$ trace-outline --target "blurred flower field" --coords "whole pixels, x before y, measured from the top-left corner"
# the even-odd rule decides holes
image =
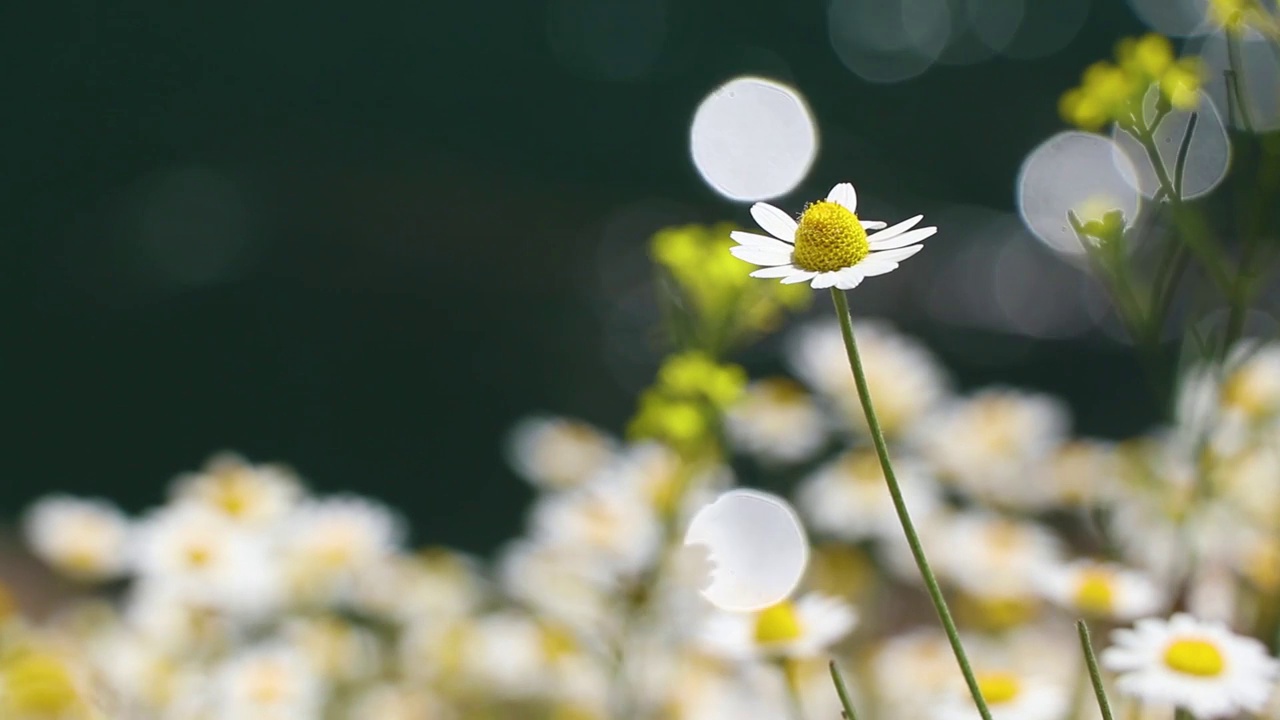
[[[1091,65],[1057,108],[1074,130],[1049,140],[1029,158],[1018,184],[1022,216],[1032,233],[1098,279],[1167,419],[1142,436],[1105,440],[1076,434],[1066,400],[1008,384],[961,390],[932,348],[884,320],[860,315],[858,298],[889,272],[911,273],[910,257],[947,238],[920,215],[880,218],[846,181],[805,205],[754,203],[748,212],[758,229],[731,223],[667,227],[648,240],[666,355],[623,428],[555,414],[530,414],[494,444],[537,493],[524,525],[491,559],[441,547],[413,548],[398,510],[358,493],[318,494],[289,467],[225,453],[176,476],[152,509],[129,517],[109,499],[50,494],[26,510],[20,529],[30,553],[85,592],[36,621],[12,612],[0,622],[0,720],[420,720],[444,718],[774,720],[1016,720],[1280,718],[1280,339],[1254,330],[1249,318],[1266,312],[1280,205],[1280,136],[1246,86],[1242,46],[1267,46],[1280,60],[1280,18],[1263,0],[1213,0],[1205,19],[1225,47],[1225,69],[1155,33],[1119,41],[1114,58]],[[773,336],[785,374],[754,376],[734,361],[744,349]],[[1107,167],[1075,165],[1100,147]],[[737,480],[763,478],[767,493]]]

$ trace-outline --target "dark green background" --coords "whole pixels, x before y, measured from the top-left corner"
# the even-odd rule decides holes
[[[1046,59],[935,68],[921,78],[889,87],[863,83],[840,64],[828,44],[822,2],[767,3],[674,0],[661,61],[647,77],[619,83],[585,78],[564,67],[548,47],[545,3],[534,0],[410,3],[264,3],[241,9],[225,3],[11,2],[0,8],[2,293],[5,437],[0,507],[11,518],[32,497],[55,489],[114,497],[136,510],[156,500],[166,479],[222,448],[292,463],[321,490],[350,489],[382,497],[413,517],[417,539],[484,550],[515,531],[528,492],[504,466],[499,445],[504,428],[529,410],[561,410],[618,429],[631,409],[634,378],[619,382],[600,349],[607,322],[596,286],[602,221],[635,200],[667,202],[674,220],[747,219],[706,188],[687,159],[687,127],[695,104],[715,85],[743,71],[765,73],[793,83],[806,94],[822,127],[824,147],[804,191],[811,194],[847,177],[875,177],[876,192],[1011,209],[1014,179],[1024,154],[1059,127],[1055,100],[1087,63],[1107,55],[1116,38],[1141,30],[1123,2],[1095,0],[1085,27],[1067,48]],[[1111,435],[1139,430],[1156,416],[1126,351],[1099,338],[1025,346],[1007,362],[974,361],[973,347],[1002,341],[906,321],[940,348],[965,387],[998,379],[1066,394],[1084,432]],[[138,204],[167,174],[185,169],[226,182],[240,216],[224,219],[218,202],[171,211],[199,237],[216,237],[226,222],[243,243],[228,271],[200,282],[168,278],[137,245]],[[642,369],[661,348],[639,341],[629,352]]]

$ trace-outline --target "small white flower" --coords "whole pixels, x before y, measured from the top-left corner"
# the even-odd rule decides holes
[[[765,461],[771,462],[794,463],[806,460],[822,447],[827,438],[827,424],[823,415],[806,392],[797,384],[785,378],[772,378],[755,382],[748,386],[742,399],[729,408],[726,417],[726,429],[730,441],[739,448]]]
[[[851,541],[897,537],[903,532],[877,456],[871,449],[860,449],[847,452],[822,466],[799,483],[796,494],[796,506],[809,520],[813,529],[840,539]],[[940,504],[928,468],[909,457],[898,457],[893,464],[906,503],[914,519],[923,525]]]
[[[440,622],[466,615],[479,605],[484,593],[477,563],[471,558],[449,550],[434,548],[411,555],[396,555],[375,563],[360,571],[354,589],[352,603],[358,610],[373,616],[405,623],[421,617],[428,617]]]
[[[1028,673],[1016,668],[976,669],[975,675],[993,720],[1060,720],[1067,710],[1070,695],[1061,684],[1045,677]],[[948,694],[939,704],[932,717],[938,720],[978,720],[980,716],[969,693],[957,689]]]
[[[932,547],[936,570],[975,598],[1000,599],[1028,598],[1033,596],[1032,581],[1047,569],[1061,563],[1061,544],[1055,536],[1040,525],[982,513],[972,512],[951,518],[943,525]]]
[[[1102,665],[1119,674],[1115,685],[1120,693],[1151,703],[1185,708],[1195,716],[1206,719],[1233,716],[1243,711],[1257,712],[1262,709],[1273,691],[1280,666],[1257,640],[1232,633],[1223,623],[1201,621],[1187,614],[1176,614],[1167,621],[1153,617],[1138,621],[1132,629],[1120,629],[1113,633],[1113,645],[1101,654]]]
[[[887,638],[874,648],[870,663],[870,686],[874,688],[879,701],[876,714],[907,720],[922,720],[932,715],[935,701],[956,689],[960,676],[953,653],[946,637],[942,632],[931,628],[921,628]]]
[[[935,356],[924,345],[897,331],[891,324],[876,320],[855,320],[854,329],[864,370],[882,430],[890,439],[899,438],[947,395],[948,383],[945,372]],[[869,429],[861,406],[838,322],[824,322],[807,324],[795,332],[786,347],[787,362],[800,379],[825,397],[839,414],[844,424],[865,434]]]
[[[337,496],[304,502],[286,520],[281,535],[283,558],[295,592],[305,599],[333,602],[347,599],[360,572],[389,558],[398,550],[404,534],[404,528],[399,517],[384,505],[359,496]]]
[[[1118,565],[1087,560],[1077,560],[1066,565],[1048,567],[1041,572],[1037,583],[1040,591],[1047,599],[1064,608],[1095,617],[1127,621],[1154,613],[1164,604],[1163,595],[1157,585],[1146,575]]]
[[[702,638],[704,646],[709,652],[735,660],[747,660],[782,657],[802,658],[815,656],[845,637],[856,625],[857,615],[853,608],[842,600],[816,593],[810,593],[794,601],[786,600],[758,612],[750,613],[719,612],[709,618]]]
[[[646,568],[654,560],[661,545],[662,526],[654,508],[633,485],[614,478],[602,478],[571,491],[544,496],[537,501],[530,513],[530,535],[537,541],[566,548],[582,562],[590,563],[602,570],[624,576],[633,576]]]
[[[302,485],[293,474],[283,467],[272,465],[254,465],[233,454],[220,454],[211,458],[201,472],[179,476],[174,482],[173,497],[180,502],[196,502],[222,512],[234,520],[259,527],[264,527],[278,520],[291,510],[302,495]]]
[[[566,488],[583,483],[612,460],[615,452],[615,442],[606,434],[592,425],[572,418],[549,416],[528,417],[517,423],[508,436],[507,449],[509,461],[517,472],[536,486],[553,489]]]
[[[28,510],[23,520],[23,529],[27,542],[36,556],[59,571],[71,577],[84,580],[106,580],[120,576],[126,569],[128,558],[127,552],[130,535],[129,521],[117,507],[104,500],[74,498],[63,495],[53,495],[41,499]]]
[[[1050,396],[994,387],[954,402],[919,427],[918,438],[925,455],[935,464],[942,480],[951,482],[960,490],[991,504],[1022,509],[1041,509],[1053,500],[1052,486],[1042,480],[1043,470],[1056,450],[1065,442],[1069,424],[1069,413],[1060,401]]]
[[[919,215],[887,228],[880,222],[862,222],[857,215],[857,197],[852,184],[842,183],[833,187],[825,200],[811,204],[797,221],[780,209],[764,203],[756,203],[751,209],[752,217],[773,237],[735,230],[730,237],[740,244],[730,249],[735,257],[765,268],[751,273],[752,278],[780,278],[783,283],[809,282],[815,288],[853,289],[866,278],[885,274],[897,268],[899,263],[922,250],[920,242],[936,233],[936,227],[914,228],[924,216]],[[879,230],[868,235],[869,228]]]
[[[214,695],[217,709],[214,717],[220,720],[319,720],[323,714],[326,690],[307,657],[297,650],[286,645],[274,644],[247,649],[228,659],[217,672],[214,679],[217,689]]]
[[[365,687],[359,691],[351,701],[346,714],[342,716],[345,720],[423,720],[427,718],[440,718],[449,717],[441,701],[425,689],[404,684],[395,684],[384,682]]]

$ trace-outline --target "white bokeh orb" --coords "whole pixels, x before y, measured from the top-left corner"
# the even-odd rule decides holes
[[[796,513],[784,499],[761,491],[738,489],[726,492],[697,512],[690,522],[685,537],[685,552],[699,555],[703,574],[699,589],[704,598],[720,609],[738,612],[756,611],[778,603],[791,595],[805,572],[809,555],[809,544],[803,527]]]
[[[818,145],[817,127],[806,102],[796,90],[778,82],[753,76],[734,78],[712,91],[697,108],[690,129],[690,149],[694,164],[705,181],[715,190],[729,199],[740,201],[768,200],[790,192],[804,180],[816,157]]]
[[[1249,124],[1255,132],[1268,132],[1280,129],[1280,52],[1265,38],[1250,30],[1239,39],[1241,68],[1239,86],[1248,110]],[[1203,60],[1205,72],[1205,90],[1225,114],[1229,106],[1226,72],[1230,67],[1228,47],[1224,33],[1218,32],[1203,37],[1194,51]],[[1245,130],[1246,124],[1237,111],[1233,127]]]
[[[1108,137],[1086,132],[1069,131],[1056,134],[1043,142],[1028,155],[1021,168],[1017,185],[1017,203],[1020,216],[1034,235],[1051,248],[1067,257],[1083,257],[1085,252],[1069,223],[1067,213],[1073,211],[1082,223],[1098,219],[1109,210],[1120,210],[1129,224],[1135,220],[1141,205],[1141,197],[1137,189],[1137,173],[1132,164]]]

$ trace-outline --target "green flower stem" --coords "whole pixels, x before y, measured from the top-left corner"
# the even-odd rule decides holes
[[[1089,675],[1100,711],[1104,720],[1114,720],[1110,704],[1107,697],[1094,651],[1091,643],[1089,630],[1084,620],[1078,620],[1076,625],[1082,649],[1087,664]]]
[[[871,435],[894,506],[912,553],[972,697],[983,720],[991,720],[991,715],[960,639],[959,634],[938,582],[929,564],[918,535],[910,516],[891,463],[886,443],[873,406],[867,382],[856,344],[847,299],[843,291],[832,288],[832,296],[840,321],[844,342],[862,407],[867,420]]]
[[[857,720],[857,716],[854,709],[845,681],[835,661],[831,660],[829,663],[829,671],[835,685],[843,710],[843,715],[846,720]]]

